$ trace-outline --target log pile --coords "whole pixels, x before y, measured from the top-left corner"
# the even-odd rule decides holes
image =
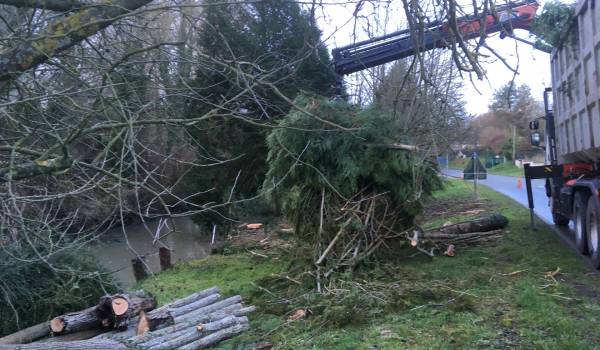
[[[444,255],[453,256],[456,248],[463,247],[499,238],[502,234],[504,229],[508,224],[508,219],[504,216],[500,214],[493,214],[472,220],[444,226],[424,231],[414,231],[411,236],[407,234],[407,239],[409,239],[412,246],[431,256],[435,255],[435,251],[441,251]]]
[[[214,287],[194,294],[155,309],[156,301],[151,297],[141,292],[103,297],[97,306],[75,313],[59,316],[51,321],[48,332],[52,331],[57,336],[29,344],[0,345],[0,350],[10,350],[63,349],[67,350],[92,349],[105,349],[109,350],[126,349],[160,350],[181,349],[202,349],[239,334],[249,329],[249,322],[246,316],[256,308],[244,307],[240,295],[222,299],[218,288]],[[95,336],[91,339],[73,340],[73,335],[86,334],[94,327],[98,329],[111,330]],[[60,341],[64,337],[69,337],[69,341]],[[58,334],[70,334],[62,337]]]

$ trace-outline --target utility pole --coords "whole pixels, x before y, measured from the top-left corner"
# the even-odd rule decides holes
[[[477,152],[473,152],[473,171],[474,175],[473,179],[474,187],[474,192],[477,199],[478,197],[477,187],[478,173],[478,162],[479,164]]]
[[[513,123],[512,126],[512,154],[513,164],[516,159],[516,124]]]

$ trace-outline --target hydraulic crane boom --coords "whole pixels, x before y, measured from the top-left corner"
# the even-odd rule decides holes
[[[410,30],[403,30],[338,48],[332,50],[333,61],[335,72],[341,76],[410,56],[417,52],[446,47],[452,42],[453,31],[451,31],[447,22],[434,21],[427,26],[418,40],[412,38]],[[527,0],[520,2],[497,6],[494,15],[490,12],[479,16],[467,16],[456,19],[457,27],[463,40],[475,39],[481,35],[481,19],[485,20],[485,33],[489,34],[502,31],[512,34],[513,29],[531,30],[531,26],[540,3],[535,0]]]

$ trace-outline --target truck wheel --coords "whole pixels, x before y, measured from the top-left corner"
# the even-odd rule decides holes
[[[600,209],[591,195],[587,205],[587,213],[586,217],[587,229],[587,234],[588,250],[592,263],[595,268],[600,268],[600,253],[599,249],[600,243]]]
[[[575,242],[576,248],[578,252],[585,255],[588,253],[587,240],[587,226],[586,221],[588,200],[589,194],[580,191],[575,193],[573,208],[573,215],[575,230]]]
[[[560,226],[568,226],[570,220],[569,218],[564,216],[558,212],[558,208],[555,208],[554,202],[554,198],[550,198],[551,210],[553,221],[555,225]]]

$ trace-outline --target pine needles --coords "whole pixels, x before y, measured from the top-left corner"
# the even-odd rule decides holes
[[[359,110],[341,101],[333,101],[307,96],[301,96],[295,100],[296,108],[283,119],[279,127],[268,136],[269,156],[268,160],[269,170],[262,190],[267,191],[279,202],[284,213],[295,225],[297,235],[313,247],[314,274],[318,290],[337,273],[351,271],[354,267],[375,255],[381,247],[393,242],[405,242],[400,237],[401,233],[412,226],[414,217],[420,212],[422,198],[440,185],[433,164],[418,152],[393,147],[394,143],[411,144],[411,140],[406,133],[401,132],[397,122],[392,116],[375,109]]]

